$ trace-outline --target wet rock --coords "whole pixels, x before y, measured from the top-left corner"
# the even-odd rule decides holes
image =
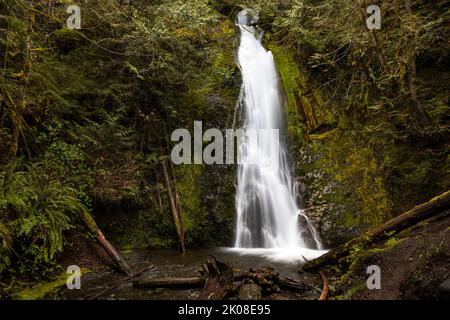
[[[253,10],[249,9],[245,9],[240,12],[239,13],[237,17],[237,23],[241,25],[253,26],[257,24],[259,18],[257,13]]]
[[[279,293],[280,292],[280,288],[277,284],[273,284],[275,285],[270,286],[266,288],[265,287],[264,293],[267,294]]]
[[[299,228],[301,231],[301,237],[307,246],[307,247],[311,248],[315,248],[315,242],[308,222],[306,217],[302,215],[298,215],[298,220]]]
[[[239,294],[239,299],[242,300],[259,300],[261,299],[262,291],[261,287],[256,284],[252,283],[250,284],[244,284],[240,287]]]
[[[450,299],[450,277],[449,277],[440,284],[438,288],[438,297],[441,299]]]

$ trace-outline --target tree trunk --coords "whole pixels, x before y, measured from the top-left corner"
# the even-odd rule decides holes
[[[420,123],[423,125],[430,125],[431,121],[428,114],[424,108],[418,97],[417,90],[417,78],[415,57],[412,53],[408,59],[408,65],[407,69],[410,71],[407,74],[407,78],[410,95],[411,100],[414,112],[418,118]]]
[[[410,95],[411,100],[413,108],[415,114],[418,118],[419,122],[423,125],[430,125],[431,123],[430,117],[424,108],[418,97],[417,90],[417,73],[415,51],[410,52],[406,51],[408,52],[407,78]],[[405,7],[408,14],[412,16],[413,13],[410,0],[404,0]]]
[[[177,188],[177,184],[176,175],[175,169],[173,163],[171,163],[171,168],[173,183],[173,187],[174,191],[175,201],[177,212],[178,221],[180,222],[181,230],[181,239],[183,240],[183,244],[182,248],[184,253],[185,248],[184,247],[184,241],[185,237],[184,228],[183,222],[181,214],[181,203],[179,195]]]
[[[205,285],[199,295],[199,300],[222,300],[233,291],[234,287],[233,282],[234,281],[233,270],[229,264],[218,261],[212,256],[209,256],[206,260],[205,264],[202,267],[202,275],[206,278]]]
[[[113,284],[108,288],[88,298],[88,300],[95,300],[101,297],[110,292],[116,288],[124,284],[143,273],[147,271],[155,269],[156,267],[152,265],[147,265],[135,273],[129,276],[124,279],[119,280]]]
[[[316,288],[307,284],[303,283],[287,278],[280,278],[278,281],[278,285],[280,289],[288,291],[303,292],[311,289],[316,290]]]
[[[329,288],[328,281],[324,273],[323,272],[319,272],[319,274],[323,282],[323,289],[321,294],[319,298],[319,300],[327,300],[329,291]]]
[[[384,72],[388,72],[389,71],[384,54],[384,52],[381,46],[380,45],[378,38],[374,30],[368,29],[366,23],[367,15],[365,10],[360,0],[358,0],[359,9],[360,11],[364,26],[366,29],[370,38],[370,39],[372,46],[376,53],[380,64]]]
[[[197,276],[199,277],[161,277],[144,279],[137,279],[132,282],[135,287],[150,288],[175,288],[173,287],[181,288],[198,288],[203,287],[205,283],[205,277]],[[281,289],[288,291],[294,291],[301,292],[309,290],[317,290],[317,288],[288,278],[280,278],[277,283]],[[233,281],[241,281],[247,278],[244,274],[233,278]]]
[[[170,205],[173,217],[177,232],[179,240],[179,249],[183,252],[185,252],[184,235],[184,231],[182,219],[177,209],[177,201],[173,193],[168,173],[167,166],[167,160],[163,160],[162,163],[163,171],[167,189]]]
[[[325,265],[338,263],[340,259],[348,255],[355,245],[376,243],[402,231],[418,223],[450,209],[450,190],[425,203],[421,204],[389,221],[364,233],[360,236],[346,243],[341,245],[322,256],[305,264],[302,269],[306,271],[312,271],[317,270]]]
[[[140,279],[136,279],[133,283],[134,287],[153,288],[159,288],[163,287],[168,288],[200,288],[204,286],[205,282],[205,277],[190,277],[180,278],[170,277],[158,278]]]
[[[87,211],[82,214],[82,219],[84,223],[90,232],[96,236],[99,242],[111,258],[116,264],[123,273],[129,276],[132,275],[132,271],[121,255],[105,237],[93,218]]]

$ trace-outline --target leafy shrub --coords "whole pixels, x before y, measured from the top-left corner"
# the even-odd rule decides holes
[[[78,214],[87,209],[77,197],[77,191],[72,188],[48,175],[41,164],[34,164],[25,171],[14,173],[7,192],[0,195],[0,239],[4,239],[0,254],[2,264],[0,264],[0,272],[12,266],[14,270],[20,274],[26,274],[30,272],[36,272],[44,275],[53,271],[56,266],[56,260],[57,254],[62,252],[65,242],[64,232],[72,228],[72,222]]]
[[[78,145],[69,144],[61,140],[57,140],[49,146],[43,157],[43,166],[53,179],[64,182],[69,187],[76,189],[76,194],[78,198],[82,200],[84,204],[89,206],[91,201],[88,195],[88,191],[93,182],[90,171],[86,162],[85,155],[81,150]]]

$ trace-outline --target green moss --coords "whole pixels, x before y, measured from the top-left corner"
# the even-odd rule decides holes
[[[362,279],[361,275],[364,271],[368,261],[376,255],[390,251],[399,245],[405,239],[400,239],[395,237],[391,237],[380,245],[370,248],[366,248],[370,242],[370,238],[363,242],[353,246],[348,257],[339,262],[342,264],[349,264],[347,268],[343,266],[340,267],[341,270],[345,269],[346,271],[339,277],[334,285],[337,289],[338,287],[342,293],[334,298],[339,300],[346,299],[351,299],[355,293],[365,288],[365,283],[360,279]]]
[[[286,51],[283,47],[274,44],[270,44],[268,46],[272,53],[279,73],[283,89],[286,97],[285,110],[288,122],[288,133],[294,141],[305,141],[305,133],[304,135],[305,128],[301,121],[301,117],[299,113],[295,95],[298,94],[298,90],[297,81],[304,82],[304,80],[300,72],[300,68],[295,61],[292,54]]]
[[[434,202],[440,199],[446,195],[450,194],[450,190],[447,191],[431,199],[429,202]]]
[[[343,294],[335,296],[334,299],[337,300],[352,300],[355,294],[365,289],[366,287],[365,283],[360,283],[358,284],[353,286],[344,292]]]
[[[194,242],[194,239],[202,238],[202,226],[204,223],[204,211],[201,206],[201,197],[200,193],[199,180],[203,170],[203,165],[192,165],[190,166],[182,166],[178,171],[178,175],[182,177],[177,180],[177,187],[180,197],[181,205],[181,209],[186,237],[186,241],[188,244]]]
[[[130,211],[119,208],[115,208],[106,215],[101,217],[97,222],[101,225],[108,239],[122,250],[130,250],[138,248],[168,248],[176,246],[176,235],[171,214],[168,205],[168,201],[165,194],[162,194],[162,199],[165,211],[161,212],[160,209],[152,206],[144,209]],[[110,219],[110,215],[114,215],[114,219]]]
[[[78,48],[83,43],[83,39],[82,35],[78,30],[74,30],[66,28],[62,28],[53,32],[52,35],[53,42],[54,42],[59,50],[66,53],[70,51]]]
[[[30,287],[22,290],[12,295],[12,298],[18,300],[41,300],[45,298],[49,294],[56,291],[67,283],[67,279],[72,275],[65,272],[57,276],[54,280],[43,282],[39,282],[34,284]],[[88,269],[82,269],[80,274],[85,275],[91,271]]]
[[[309,135],[309,139],[312,141],[317,140],[321,140],[325,139],[334,133],[335,133],[336,129],[328,131],[326,131],[322,133],[316,134],[311,134]]]
[[[326,203],[328,207],[325,213],[327,219],[333,221],[326,235],[332,241],[342,242],[360,234],[364,231],[389,219],[393,204],[391,200],[383,169],[377,160],[377,155],[370,146],[365,145],[366,138],[343,128],[336,128],[322,133],[310,136],[310,140],[315,139],[304,151],[309,157],[300,163],[303,171],[307,174],[311,172],[316,173],[311,178],[307,175],[306,185],[322,198],[312,200],[322,203]],[[344,233],[345,239],[340,238]]]

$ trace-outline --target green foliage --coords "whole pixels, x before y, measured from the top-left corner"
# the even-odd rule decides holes
[[[18,143],[17,157],[22,157],[25,164],[42,163],[38,169],[28,170],[21,164],[16,167],[26,177],[37,170],[43,174],[42,187],[28,187],[30,194],[42,193],[50,202],[69,194],[94,211],[97,222],[112,241],[126,247],[168,247],[174,244],[173,225],[159,160],[166,156],[171,147],[170,134],[175,128],[191,127],[194,120],[202,120],[212,126],[224,126],[234,105],[238,87],[233,50],[234,27],[232,22],[219,14],[206,0],[182,1],[163,1],[125,5],[115,0],[97,0],[84,3],[82,7],[82,30],[70,30],[64,27],[67,16],[64,5],[33,1],[33,19],[27,20],[31,2],[2,0],[0,23],[8,32],[1,33],[0,56],[2,62],[1,87],[0,138],[7,142],[0,145],[0,169],[4,171],[8,161],[7,153],[17,121],[14,113],[20,85],[20,74],[24,64],[23,48],[30,42],[33,51],[29,57],[31,64],[30,80],[24,97],[25,107],[21,120],[21,136]],[[61,212],[62,216],[54,216],[56,224],[52,224],[53,214],[45,209],[26,214],[30,205],[21,195],[6,193],[8,206],[20,213],[0,219],[16,238],[12,244],[2,232],[2,258],[11,247],[25,258],[45,264],[64,248],[64,243],[57,235],[80,223],[68,212]],[[199,190],[181,187],[180,197],[186,204],[188,238],[205,239],[201,199],[202,190],[208,186],[198,186]],[[35,246],[24,249],[31,239],[45,243],[49,250],[40,252]],[[190,170],[177,169],[177,180],[183,183],[191,178]],[[15,190],[17,175],[9,187]],[[197,172],[196,180],[204,173]]]
[[[83,201],[86,205],[90,205],[90,198],[88,194],[89,189],[93,182],[86,162],[85,155],[78,146],[68,144],[63,141],[56,141],[51,144],[43,156],[43,165],[49,173],[51,171],[52,178],[62,182],[67,186],[77,191],[77,197]]]
[[[199,179],[202,172],[202,166],[199,165],[192,166],[183,168],[181,172],[183,179],[177,183],[177,188],[182,196],[181,201],[181,211],[185,228],[186,240],[187,243],[194,246],[198,245],[204,235],[202,235],[203,229],[206,222],[202,216],[204,215],[204,211],[201,207],[201,196],[199,193],[200,189],[199,184]]]
[[[87,207],[94,211],[96,220],[108,236],[124,247],[168,247],[177,243],[160,161],[167,158],[171,148],[170,133],[177,128],[192,128],[193,120],[202,120],[206,127],[224,128],[231,126],[240,80],[235,64],[233,15],[244,5],[259,10],[261,27],[266,31],[267,46],[273,52],[285,93],[289,133],[296,146],[297,170],[307,185],[307,205],[324,207],[322,223],[329,226],[327,234],[334,240],[350,237],[449,187],[449,153],[445,134],[448,129],[448,45],[442,35],[448,33],[448,11],[441,2],[434,5],[416,0],[410,13],[403,3],[382,2],[383,29],[375,32],[379,43],[375,46],[360,14],[358,2],[348,0],[240,1],[175,0],[141,1],[126,5],[117,0],[95,0],[82,3],[82,31],[63,28],[67,15],[62,1],[50,7],[46,1],[0,0],[0,161],[0,171],[19,170],[0,189],[0,271],[13,270],[20,273],[39,272],[55,264],[55,258],[65,249],[65,232],[79,224],[76,215]],[[198,167],[176,167],[172,175],[178,189],[188,245],[203,245],[230,237],[233,216],[233,170]],[[410,91],[413,61],[416,65],[418,99],[431,120],[425,124]],[[17,152],[12,148],[17,140]]]
[[[304,195],[308,206],[319,208],[325,237],[330,245],[339,243],[410,208],[448,189],[448,120],[444,113],[449,108],[448,90],[450,82],[447,73],[442,71],[448,68],[448,50],[441,34],[449,29],[443,23],[449,12],[439,4],[432,6],[425,1],[414,2],[410,8],[406,2],[385,2],[381,3],[382,29],[370,32],[365,25],[365,10],[369,3],[344,0],[320,1],[296,0],[282,5],[270,0],[264,8],[259,8],[264,29],[268,31],[269,47],[273,52],[286,94],[289,131],[293,141],[297,141],[298,174],[304,178],[307,189]],[[308,128],[307,123],[308,114],[316,116],[317,122]],[[416,100],[412,94],[414,84],[418,95]],[[296,92],[299,96],[293,104]],[[420,104],[425,112],[418,109]]]
[[[365,244],[354,245],[351,250],[349,256],[344,259],[346,261],[341,261],[342,266],[341,269],[346,271],[338,273],[339,277],[333,282],[332,287],[339,288],[339,292],[335,292],[336,296],[335,297],[336,300],[347,300],[352,299],[353,295],[366,288],[365,277],[359,276],[366,273],[367,267],[372,261],[376,261],[378,255],[384,254],[392,250],[404,241],[405,239],[391,237],[380,245],[375,246],[371,246],[369,241]]]
[[[65,272],[65,269],[64,272],[59,274],[51,279],[50,281],[41,281],[31,285],[24,286],[12,295],[12,298],[16,300],[42,300],[48,298],[49,295],[53,293],[57,293],[59,289],[66,286],[67,281],[71,274]],[[91,271],[87,269],[81,269],[81,275],[85,275]]]
[[[273,52],[278,72],[279,72],[284,92],[286,95],[285,111],[287,115],[288,125],[288,132],[294,141],[305,141],[305,127],[301,122],[302,119],[299,113],[297,103],[295,95],[298,88],[297,82],[301,77],[299,67],[295,62],[292,56],[285,53],[282,47],[273,45],[268,48]]]
[[[78,214],[87,209],[76,196],[76,190],[52,178],[41,164],[33,164],[27,171],[17,172],[13,175],[8,192],[0,196],[0,223],[7,225],[2,228],[2,237],[4,241],[4,247],[8,252],[2,251],[2,261],[10,261],[9,266],[3,265],[3,271],[13,271],[5,268],[15,265],[14,272],[23,273],[33,272],[48,274],[54,270],[57,254],[62,252],[65,240],[64,232],[73,227],[72,221],[76,220]],[[6,235],[4,230],[9,230]],[[13,215],[14,220],[10,220]]]

